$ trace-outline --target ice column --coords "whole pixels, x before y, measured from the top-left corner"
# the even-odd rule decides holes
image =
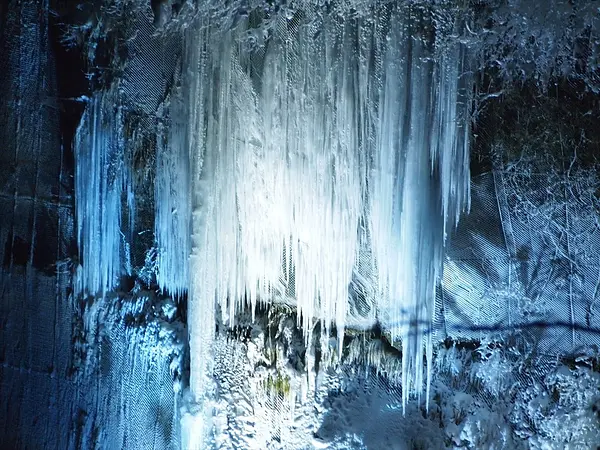
[[[124,165],[121,110],[118,104],[116,89],[112,89],[106,92],[96,94],[89,101],[75,135],[75,181],[76,203],[77,235],[81,265],[78,270],[76,285],[78,291],[87,295],[103,295],[116,286],[123,271],[124,236],[121,232],[122,195],[132,189],[128,171]]]

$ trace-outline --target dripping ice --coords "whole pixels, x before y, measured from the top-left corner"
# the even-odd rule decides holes
[[[435,292],[441,272],[445,238],[469,203],[469,80],[465,66],[465,48],[458,42],[433,42],[420,31],[423,21],[407,7],[401,6],[373,11],[366,17],[347,18],[308,11],[303,16],[272,18],[266,45],[247,45],[257,30],[243,17],[230,29],[210,24],[206,17],[186,31],[185,83],[160,113],[167,119],[157,136],[155,235],[157,250],[157,281],[162,290],[177,294],[187,290],[191,366],[190,387],[203,413],[186,419],[195,431],[187,437],[192,448],[210,429],[210,401],[213,391],[211,356],[217,313],[230,326],[247,301],[253,312],[258,303],[283,302],[297,307],[298,320],[308,338],[315,323],[320,320],[327,335],[335,329],[339,357],[349,317],[349,285],[361,267],[371,267],[373,317],[402,349],[403,403],[413,394],[420,398],[429,384]],[[76,172],[78,239],[82,261],[79,278],[82,292],[107,293],[123,271],[122,200],[134,183],[126,169],[120,114],[114,115],[115,93],[110,92],[91,98],[77,134]],[[133,201],[127,205],[133,218]]]
[[[315,320],[322,323],[327,334],[335,327],[340,352],[347,318],[348,288],[359,259],[368,253],[375,271],[377,318],[396,342],[401,341],[403,353],[403,403],[414,392],[420,399],[424,385],[429,385],[432,350],[432,326],[436,284],[441,274],[445,237],[469,203],[468,114],[470,81],[463,75],[465,49],[458,43],[435,46],[419,33],[420,21],[407,7],[376,13],[373,20],[345,20],[320,15],[308,21],[281,19],[272,26],[268,45],[255,51],[244,49],[244,26],[223,32],[207,25],[198,27],[189,45],[197,48],[188,65],[200,69],[194,73],[189,101],[193,103],[192,187],[192,245],[190,306],[192,389],[200,398],[205,394],[214,317],[217,303],[226,323],[232,324],[246,299],[254,311],[257,302],[291,302],[297,306],[299,323],[308,336]],[[369,228],[372,239],[361,239],[360,223]]]

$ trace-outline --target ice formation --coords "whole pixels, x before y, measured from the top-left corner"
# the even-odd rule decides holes
[[[431,327],[436,283],[440,275],[445,235],[469,203],[468,119],[469,81],[464,72],[464,49],[461,43],[434,37],[435,23],[423,11],[398,5],[352,18],[310,10],[271,18],[266,31],[257,27],[251,15],[225,31],[203,23],[191,34],[188,67],[192,68],[190,155],[192,171],[192,246],[189,314],[191,361],[191,389],[200,400],[207,395],[215,315],[220,309],[225,323],[233,324],[236,313],[247,301],[254,310],[257,302],[285,301],[296,304],[301,325],[307,335],[318,320],[328,334],[335,327],[340,352],[347,314],[348,288],[363,244],[359,236],[363,229],[369,229],[372,264],[376,269],[378,319],[403,346],[403,402],[412,393],[422,396],[425,360],[431,360]]]
[[[78,270],[76,282],[77,290],[86,295],[104,295],[116,286],[120,276],[130,266],[126,260],[128,246],[121,228],[123,196],[128,207],[129,216],[133,217],[134,203],[132,182],[128,168],[124,161],[124,148],[125,144],[122,132],[122,116],[116,89],[99,93],[89,100],[76,134],[75,149],[76,162],[75,175],[77,234],[81,265]]]
[[[218,312],[224,324],[234,325],[236,313],[247,304],[254,310],[258,302],[284,302],[297,308],[298,320],[308,339],[316,322],[321,322],[326,336],[335,331],[340,357],[348,313],[349,285],[367,254],[376,318],[396,343],[401,340],[403,403],[414,393],[420,398],[431,374],[432,341],[435,289],[440,276],[445,237],[469,202],[468,116],[470,83],[465,64],[465,48],[456,37],[460,25],[438,27],[436,16],[422,8],[388,5],[365,13],[343,14],[314,7],[268,15],[258,11],[238,17],[226,27],[205,17],[187,29],[183,82],[159,108],[155,190],[156,210],[157,280],[161,289],[178,294],[188,291],[188,318],[191,361],[190,388],[203,414],[185,416],[183,420],[194,432],[183,436],[189,447],[199,446],[210,427],[212,389],[212,349]],[[121,209],[132,183],[128,176],[116,89],[91,99],[77,134],[78,239],[82,256],[81,289],[89,293],[104,293],[114,285],[122,269]],[[129,218],[135,205],[129,204]]]
[[[168,103],[160,107],[161,121],[158,126],[157,141],[156,171],[158,175],[155,180],[155,235],[157,248],[156,275],[159,288],[178,296],[187,291],[189,281],[188,260],[190,253],[190,207],[189,162],[185,122],[185,108],[180,95],[173,95]]]

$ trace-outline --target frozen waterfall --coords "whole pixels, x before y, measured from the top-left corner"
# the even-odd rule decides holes
[[[355,275],[370,282],[370,321],[377,321],[402,350],[403,403],[412,395],[428,398],[432,337],[436,285],[440,278],[446,237],[469,204],[469,117],[471,82],[465,56],[467,50],[460,40],[462,25],[424,7],[389,5],[358,11],[342,11],[315,6],[269,13],[259,9],[214,20],[204,14],[186,30],[182,83],[173,88],[159,109],[154,185],[155,207],[156,280],[161,289],[177,295],[187,291],[191,367],[190,387],[199,411],[183,418],[188,448],[199,447],[209,432],[213,389],[211,358],[217,313],[224,324],[234,325],[237,312],[248,306],[254,313],[257,303],[284,303],[297,309],[297,318],[308,340],[316,323],[321,323],[326,336],[335,333],[337,345],[324,350],[341,356],[344,332],[350,322],[350,286]],[[77,134],[76,171],[78,236],[82,263],[79,275],[80,290],[94,295],[108,292],[127,268],[125,234],[121,230],[123,216],[135,217],[132,190],[116,89],[91,98]]]

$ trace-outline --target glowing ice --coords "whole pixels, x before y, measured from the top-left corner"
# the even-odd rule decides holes
[[[127,250],[121,230],[122,202],[123,193],[127,194],[129,208],[133,208],[129,173],[124,163],[123,154],[124,144],[121,132],[121,112],[117,102],[116,89],[97,95],[90,99],[77,130],[75,138],[75,153],[76,161],[75,174],[77,237],[81,262],[76,284],[79,291],[87,295],[103,295],[115,287],[126,266],[125,255]]]
[[[463,51],[460,44],[435,45],[423,31],[424,25],[408,7],[383,9],[369,17],[344,20],[334,14],[279,19],[272,21],[267,46],[249,50],[244,44],[248,25],[238,23],[234,30],[222,31],[205,26],[195,34],[195,54],[190,58],[189,67],[199,67],[189,101],[193,103],[193,222],[190,306],[192,390],[199,395],[207,390],[202,380],[206,378],[217,303],[226,323],[233,323],[236,312],[247,299],[254,309],[257,301],[272,302],[275,298],[295,302],[305,333],[320,319],[328,332],[335,325],[341,349],[347,311],[348,288],[360,249],[359,226],[370,228],[373,265],[377,268],[378,318],[393,337],[402,340],[404,402],[411,391],[422,395],[424,358],[431,359],[431,328],[436,283],[440,275],[444,242],[448,226],[455,224],[469,200],[468,141],[468,81],[461,79]]]
[[[402,347],[403,402],[413,393],[422,396],[425,360],[432,357],[431,329],[436,284],[441,274],[444,240],[469,202],[469,79],[465,74],[463,45],[448,38],[425,13],[405,6],[387,6],[362,16],[310,10],[271,18],[266,29],[255,28],[256,19],[240,18],[227,29],[204,18],[187,32],[184,93],[173,92],[161,111],[167,127],[158,133],[155,234],[158,247],[158,282],[161,288],[176,294],[189,290],[188,310],[191,358],[191,389],[202,413],[186,416],[183,437],[199,444],[209,434],[213,388],[211,358],[217,311],[225,323],[233,324],[237,312],[247,301],[254,311],[257,302],[283,301],[297,306],[298,319],[308,337],[316,321],[321,321],[328,336],[335,325],[340,353],[346,324],[349,287],[359,256],[368,255],[372,267],[377,319]],[[114,89],[91,98],[76,136],[76,175],[78,238],[83,263],[78,276],[84,293],[104,293],[114,287],[122,269],[121,203],[126,190],[133,192],[124,154],[120,111]]]

